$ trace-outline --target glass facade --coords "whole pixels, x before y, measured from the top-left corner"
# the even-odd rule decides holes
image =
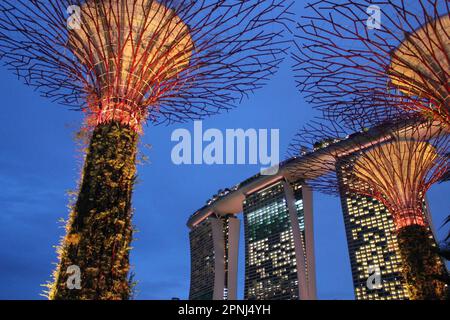
[[[246,248],[245,290],[244,295],[246,300],[299,300],[299,280],[297,272],[298,266],[295,250],[295,244],[283,182],[281,181],[247,196],[243,204]],[[302,191],[301,183],[295,183],[291,185],[294,193],[297,216],[299,225],[303,238],[301,242],[304,247],[304,221]],[[303,252],[306,252],[305,246]]]

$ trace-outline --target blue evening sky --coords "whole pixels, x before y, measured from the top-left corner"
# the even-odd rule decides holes
[[[0,212],[0,299],[41,299],[42,285],[49,280],[56,261],[55,247],[64,231],[58,219],[68,217],[68,191],[76,188],[80,173],[82,155],[72,137],[81,125],[82,115],[59,106],[43,98],[21,83],[4,68],[0,68],[0,93],[2,97],[0,112]],[[173,130],[182,127],[192,131],[193,123],[168,127],[147,127],[142,140],[154,147],[145,151],[151,162],[139,167],[139,180],[134,196],[135,217],[134,224],[138,230],[132,253],[132,262],[138,285],[137,299],[169,299],[173,297],[187,298],[189,291],[190,260],[187,218],[219,189],[232,186],[258,172],[259,166],[232,165],[214,166],[199,165],[177,166],[171,162],[171,150],[174,145],[170,138]],[[290,68],[292,61],[287,60],[269,84],[231,112],[208,119],[203,122],[204,128],[280,129],[280,146],[282,157],[297,129],[314,116],[312,108],[303,101],[296,88]],[[320,299],[353,299],[353,290],[342,215],[339,199],[315,193],[315,230],[318,294]],[[450,184],[434,186],[429,195],[432,214],[436,226],[440,227],[448,211]],[[240,283],[240,296],[242,296],[244,271],[243,264],[244,252],[241,244]],[[303,9],[302,1],[296,1],[295,8],[299,16]],[[439,236],[441,240],[446,229],[440,229]]]

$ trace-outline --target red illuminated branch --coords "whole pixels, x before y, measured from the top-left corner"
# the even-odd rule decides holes
[[[450,121],[449,117],[450,33],[449,1],[436,0],[389,0],[383,1],[361,0],[319,0],[307,6],[308,14],[299,25],[298,44],[299,51],[295,56],[297,63],[296,70],[299,87],[305,94],[307,99],[332,118],[354,119],[364,116],[368,123],[395,117],[400,113],[420,112],[427,117],[448,125]],[[371,19],[373,12],[368,7],[376,5],[380,10],[380,24],[374,26]]]
[[[275,71],[282,60],[289,44],[282,35],[290,18],[288,10],[291,5],[285,0],[216,1],[140,0],[70,0],[52,1],[30,0],[5,0],[0,3],[0,56],[18,76],[45,96],[53,100],[87,112],[93,125],[114,120],[137,128],[146,120],[169,123],[201,118],[231,108],[248,94],[262,86]],[[76,19],[76,12],[72,12],[70,23],[75,23],[74,30],[68,30],[68,8],[73,5],[80,7],[80,20]]]

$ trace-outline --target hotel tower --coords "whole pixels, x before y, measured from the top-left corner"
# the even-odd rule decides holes
[[[237,300],[237,280],[239,229],[240,223],[238,219],[232,215],[218,216],[211,215],[192,229],[190,233],[191,259],[191,286],[189,300]]]
[[[312,191],[301,181],[290,183],[283,174],[273,176],[258,175],[248,179],[230,190],[222,191],[189,218],[191,257],[191,276],[190,299],[195,300],[233,300],[237,299],[237,281],[239,230],[240,223],[236,215],[243,213],[245,236],[245,269],[244,300],[311,300],[316,299],[312,202]]]
[[[286,300],[315,299],[316,293],[315,289],[312,212],[312,199],[311,190],[300,182],[292,184],[283,180],[247,195],[244,204],[245,244],[246,248],[245,271],[245,284],[244,299],[249,300]]]

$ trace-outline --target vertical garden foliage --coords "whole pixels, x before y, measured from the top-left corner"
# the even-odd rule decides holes
[[[403,258],[403,274],[406,281],[409,294],[411,300],[438,300],[445,299],[446,293],[445,283],[437,279],[436,275],[444,275],[446,272],[445,267],[441,259],[437,253],[437,247],[435,246],[429,230],[422,226],[416,225],[412,225],[400,229],[398,233],[398,239],[400,251]]]
[[[145,123],[177,123],[207,117],[236,106],[251,93],[265,84],[278,69],[284,59],[291,44],[290,38],[284,38],[292,21],[290,9],[293,3],[289,0],[203,1],[149,0],[65,0],[52,1],[0,0],[0,58],[25,84],[33,87],[43,96],[84,113],[86,124],[94,130],[87,155],[77,201],[73,207],[67,227],[67,234],[59,249],[60,263],[54,275],[55,283],[50,285],[49,297],[56,299],[124,299],[129,297],[130,286],[127,280],[129,247],[132,235],[130,202],[135,174],[137,133]],[[77,265],[82,272],[81,290],[67,290],[68,275],[67,268]],[[81,9],[79,14],[68,15],[68,7]]]
[[[136,174],[136,160],[138,135],[135,131],[124,125],[113,122],[106,124],[102,124],[96,127],[93,133],[86,157],[78,198],[72,210],[67,226],[67,233],[59,249],[60,264],[54,275],[54,284],[50,287],[49,298],[54,299],[128,299],[130,294],[130,285],[128,280],[130,244],[132,240],[132,214],[131,197]],[[79,266],[81,273],[81,289],[69,289],[67,282],[71,275],[66,272],[71,265]]]

